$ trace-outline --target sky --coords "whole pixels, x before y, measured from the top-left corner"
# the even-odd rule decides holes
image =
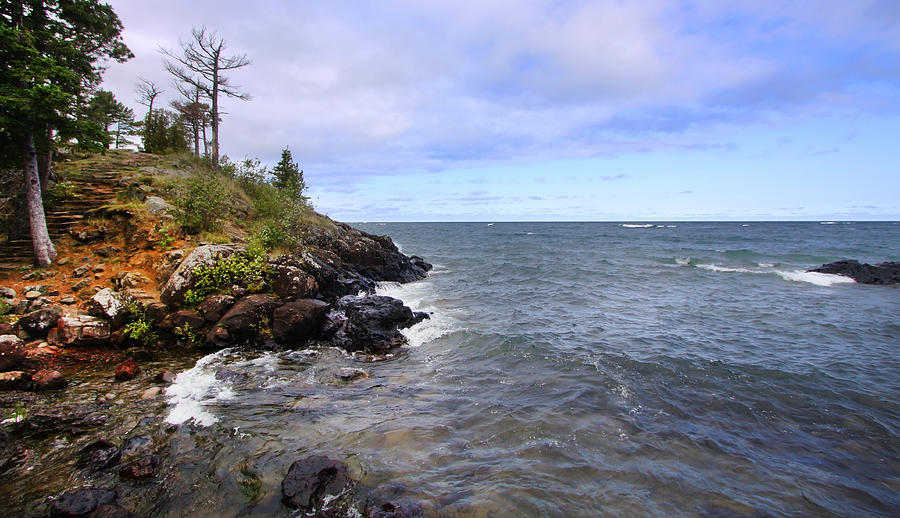
[[[496,221],[537,220],[656,221],[679,220],[899,220],[900,211],[900,0],[689,1],[389,0],[374,2],[156,0],[115,0],[110,3],[124,24],[123,37],[136,56],[124,64],[109,64],[103,86],[142,117],[147,110],[136,102],[135,85],[139,76],[163,85],[165,103],[178,98],[164,67],[160,46],[177,52],[194,27],[207,26],[226,41],[227,53],[246,54],[253,64],[227,74],[252,100],[222,99],[221,149],[232,159],[255,158],[274,166],[286,146],[303,170],[316,209],[343,221]]]

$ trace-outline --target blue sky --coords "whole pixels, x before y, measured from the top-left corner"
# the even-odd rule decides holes
[[[281,2],[179,1],[110,2],[125,24],[124,36],[137,58],[108,68],[104,85],[141,114],[133,89],[137,76],[168,84],[158,47],[176,48],[192,27],[205,24],[225,38],[231,51],[248,54],[254,64],[231,75],[253,97],[250,102],[223,101],[222,150],[233,158],[257,157],[271,165],[288,145],[304,171],[316,207],[330,216],[347,221],[644,220],[900,219],[900,3],[895,0],[820,1],[483,1]],[[176,90],[166,85],[168,101]]]

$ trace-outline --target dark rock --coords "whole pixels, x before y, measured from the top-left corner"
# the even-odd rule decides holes
[[[430,271],[433,267],[433,265],[427,262],[419,256],[414,255],[409,258],[411,263],[426,272]]]
[[[117,504],[106,504],[98,507],[90,516],[90,518],[142,518],[138,514],[128,511]]]
[[[207,325],[206,321],[196,310],[184,309],[176,312],[168,316],[160,322],[159,327],[167,331],[171,331],[174,329],[182,329],[186,326],[195,331],[201,329]]]
[[[79,278],[83,276],[91,270],[91,264],[85,264],[74,269],[72,273],[72,277]]]
[[[154,455],[145,455],[137,458],[129,462],[118,471],[121,478],[135,480],[148,478],[153,476],[159,464],[159,458]]]
[[[0,390],[27,390],[32,388],[31,376],[23,371],[8,371],[6,372],[0,372]]]
[[[238,300],[207,335],[207,340],[217,346],[225,346],[244,341],[254,342],[259,339],[266,339],[266,333],[270,332],[270,325],[272,314],[276,308],[280,306],[279,300],[269,295],[258,294],[246,296]]]
[[[286,262],[280,262],[277,260],[271,263],[274,274],[271,282],[273,291],[280,297],[286,299],[305,298],[315,294],[318,288],[318,285],[314,277],[310,275],[297,265]]]
[[[59,371],[44,369],[40,369],[32,375],[32,381],[35,390],[56,390],[65,388],[68,383],[67,381]]]
[[[169,384],[173,383],[176,378],[176,374],[171,371],[161,371],[153,380],[158,383]]]
[[[295,344],[301,344],[314,334],[322,324],[328,307],[327,303],[314,299],[303,299],[292,302],[288,302],[274,311],[272,324],[273,338],[282,342],[289,342]]]
[[[48,340],[52,345],[63,346],[101,345],[109,343],[111,335],[109,322],[104,319],[87,315],[77,314],[62,315],[57,321],[56,325],[47,335]]]
[[[120,457],[120,453],[119,448],[112,443],[102,439],[99,439],[86,446],[79,451],[78,456],[77,466],[83,468],[89,468],[95,471],[103,470],[117,463]]]
[[[140,368],[133,358],[128,358],[116,367],[115,374],[115,381],[125,381],[133,379],[140,372]]]
[[[65,433],[73,435],[79,435],[103,425],[108,418],[97,405],[63,405],[49,409],[29,409],[24,421],[20,423],[16,429],[16,433],[23,436],[36,437],[42,437]]]
[[[4,428],[0,427],[0,475],[4,474],[5,471],[20,463],[24,459],[25,449],[23,445],[20,441],[14,439],[8,434]]]
[[[417,502],[400,501],[398,502],[385,502],[369,510],[366,518],[419,518],[425,515],[422,505]]]
[[[17,335],[0,335],[0,372],[14,369],[20,365],[25,359],[26,355],[23,346],[23,342]]]
[[[63,314],[63,309],[56,306],[52,306],[23,315],[17,322],[18,328],[26,332],[31,338],[41,338],[46,337],[49,331],[57,325],[57,322]]]
[[[115,255],[121,251],[121,249],[117,247],[113,246],[107,245],[94,250],[95,254],[101,257],[107,258]]]
[[[234,384],[239,384],[247,382],[252,378],[249,374],[241,373],[229,369],[221,368],[216,371],[215,375],[215,379],[228,382]]]
[[[320,249],[313,252],[304,252],[300,255],[283,256],[270,263],[274,268],[289,266],[302,269],[314,277],[317,288],[317,299],[332,300],[345,295],[356,294],[361,292],[370,293],[374,292],[376,285],[374,281],[345,266],[339,257],[325,250]]]
[[[219,294],[220,295],[209,295],[198,307],[198,313],[205,319],[210,322],[218,322],[227,311],[233,306],[236,299],[232,296]]]
[[[67,492],[55,499],[50,506],[50,514],[51,518],[72,518],[85,517],[102,505],[107,504],[111,504],[116,501],[117,497],[116,491],[112,489],[87,488]]]
[[[334,344],[350,352],[359,351],[371,353],[382,353],[406,343],[406,339],[399,330],[410,326],[426,318],[425,313],[415,313],[400,300],[384,296],[347,296],[340,299],[335,306],[335,311],[342,313],[346,319],[331,339]],[[332,319],[339,318],[332,315]]]
[[[290,467],[282,483],[283,502],[288,507],[305,511],[321,506],[327,495],[338,496],[354,485],[356,481],[351,478],[348,468],[344,463],[322,456],[312,456],[294,462]]]
[[[90,285],[91,281],[89,278],[85,278],[71,286],[72,291],[77,292],[81,290]]]
[[[867,263],[861,263],[855,260],[843,260],[822,265],[821,267],[808,270],[810,272],[842,275],[854,279],[857,283],[868,284],[886,285],[900,283],[900,262],[886,262],[875,265],[871,265]]]

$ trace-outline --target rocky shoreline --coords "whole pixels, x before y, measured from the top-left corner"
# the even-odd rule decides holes
[[[400,330],[427,319],[429,315],[412,311],[399,300],[373,294],[378,282],[409,282],[425,278],[431,266],[421,258],[402,255],[389,237],[371,235],[337,222],[332,229],[310,228],[302,250],[252,263],[259,269],[243,281],[196,299],[209,273],[232,258],[247,258],[250,254],[245,246],[202,244],[189,251],[173,250],[161,255],[147,275],[122,269],[113,275],[113,287],[100,288],[81,304],[62,298],[51,285],[28,285],[23,298],[10,286],[0,292],[17,321],[0,325],[0,400],[8,415],[0,432],[0,485],[27,472],[35,461],[28,456],[60,456],[85,487],[53,488],[39,501],[5,502],[3,509],[26,516],[141,516],[121,500],[123,491],[148,491],[147,482],[162,479],[160,454],[170,443],[155,436],[172,433],[177,426],[162,423],[159,396],[178,374],[167,370],[155,372],[154,360],[176,349],[191,357],[227,348],[276,350],[338,347],[364,362],[389,358],[407,342]],[[348,516],[363,510],[364,517],[421,516],[416,503],[373,498],[378,491],[360,486],[342,462],[321,456],[298,459],[283,479],[284,506],[322,516]],[[65,401],[70,375],[79,378],[78,367],[91,366],[113,384],[152,377],[152,382],[129,396],[139,404],[152,404],[155,411],[141,420],[119,440],[103,434],[116,394],[72,405],[50,401]],[[86,435],[100,437],[75,451],[50,448],[53,441],[69,442]],[[84,260],[76,266],[60,265],[73,279],[90,278],[93,266]],[[154,340],[143,340],[134,332],[135,321],[148,325]],[[350,382],[365,374],[361,369],[343,369],[339,382]],[[40,282],[44,272],[32,272],[22,282]],[[118,479],[114,486],[94,487],[94,482]],[[80,361],[67,365],[59,359],[80,356]],[[241,375],[223,369],[216,378]],[[25,400],[30,411],[16,413]]]
[[[875,265],[871,265],[867,263],[861,263],[856,260],[843,260],[825,264],[819,267],[807,271],[811,272],[840,275],[848,277],[861,284],[889,285],[900,283],[900,262],[885,262]]]

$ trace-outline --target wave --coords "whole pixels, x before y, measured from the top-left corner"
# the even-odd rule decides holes
[[[620,226],[627,228],[652,228],[656,226],[657,225],[651,224],[623,224]]]
[[[775,265],[770,263],[759,263],[759,267],[755,269],[746,267],[736,267],[713,264],[695,264],[698,269],[715,272],[734,273],[757,274],[769,275],[774,274],[783,279],[794,282],[803,282],[819,286],[828,287],[841,284],[845,284],[856,283],[853,279],[839,275],[814,272],[808,272],[801,270],[774,270]]]
[[[382,282],[377,285],[376,294],[393,297],[401,300],[414,311],[424,311],[431,317],[409,328],[401,330],[402,334],[408,338],[408,347],[418,347],[461,329],[458,321],[448,314],[447,309],[438,307],[434,302],[435,292],[433,283],[427,279],[420,281],[404,284],[393,282]]]
[[[193,368],[178,374],[174,382],[165,391],[169,406],[172,407],[164,421],[173,424],[181,424],[192,419],[199,426],[209,426],[218,421],[217,417],[205,408],[210,405],[233,398],[235,394],[230,384],[226,381],[217,379],[215,374],[223,359],[230,353],[230,349],[224,349],[199,359]]]
[[[712,264],[697,264],[696,267],[700,269],[716,272],[743,273],[763,273],[760,272],[740,267],[731,267],[723,266]]]

